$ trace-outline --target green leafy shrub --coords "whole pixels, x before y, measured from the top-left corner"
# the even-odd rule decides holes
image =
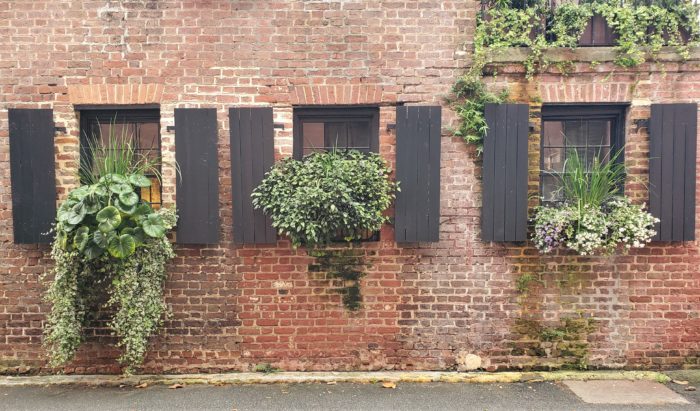
[[[302,245],[312,246],[326,244],[341,235],[348,241],[359,239],[365,232],[378,230],[390,219],[383,214],[395,197],[397,184],[389,179],[391,170],[380,156],[374,153],[366,154],[353,150],[315,153],[300,161],[292,158],[288,158],[276,163],[252,194],[254,208],[262,210],[271,217],[273,226],[283,235],[287,236],[295,247]]]
[[[99,309],[100,296],[106,293],[108,297],[106,308],[114,313],[110,325],[123,351],[119,361],[126,366],[125,372],[130,373],[143,361],[149,338],[161,325],[166,308],[162,294],[166,276],[165,265],[175,255],[165,234],[177,224],[176,212],[163,208],[156,210],[140,199],[136,191],[152,184],[142,171],[153,165],[152,161],[141,158],[127,143],[111,141],[111,136],[106,147],[97,145],[90,147],[91,161],[81,163],[81,178],[88,183],[70,192],[58,210],[51,256],[54,261],[53,279],[49,283],[46,298],[52,307],[47,317],[44,341],[52,366],[62,366],[73,358],[83,339],[83,329],[89,322],[91,311]],[[127,153],[109,151],[109,147],[131,151]]]
[[[542,253],[549,253],[559,247],[565,247],[574,251],[581,255],[612,254],[621,247],[625,250],[644,247],[655,234],[654,225],[659,221],[645,210],[643,205],[632,204],[620,191],[626,175],[624,165],[616,161],[622,151],[615,154],[605,161],[594,159],[590,166],[582,160],[576,150],[571,150],[564,165],[564,172],[561,177],[564,201],[559,204],[544,204],[535,210],[533,242]]]

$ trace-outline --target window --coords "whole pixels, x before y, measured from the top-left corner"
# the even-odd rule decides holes
[[[341,150],[352,149],[364,152],[378,152],[379,144],[379,107],[372,107],[342,106],[340,107],[307,107],[294,109],[293,128],[294,137],[293,144],[293,150],[294,158],[300,159],[314,152],[325,151],[336,148]],[[367,232],[362,235],[361,241],[379,241],[379,232]],[[336,240],[340,242],[344,237],[343,233],[338,233]]]
[[[160,126],[160,119],[159,108],[139,108],[103,107],[97,106],[93,108],[80,108],[81,148],[81,162],[89,161],[88,152],[89,140],[101,138],[103,142],[107,141],[110,131],[110,127],[114,127],[113,132],[118,136],[128,136],[136,152],[158,161],[161,155]],[[142,200],[157,208],[161,205],[161,185],[156,175],[148,175],[152,182],[151,187],[141,189],[140,195]]]
[[[562,201],[561,186],[561,175],[564,171],[564,167],[569,151],[576,150],[580,158],[588,165],[592,164],[594,157],[604,162],[613,154],[618,152],[624,145],[624,127],[625,105],[545,105],[542,109],[542,134],[540,188],[543,201],[547,202]],[[622,153],[616,161],[624,161]]]
[[[364,152],[378,152],[379,111],[378,107],[322,107],[320,108],[298,108],[294,110],[294,157],[300,159],[307,155],[317,151],[325,151],[333,148],[344,149],[354,149]]]

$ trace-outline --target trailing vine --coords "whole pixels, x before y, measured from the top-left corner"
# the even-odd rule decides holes
[[[117,346],[121,348],[123,352],[118,361],[127,366],[127,372],[131,372],[134,366],[143,362],[148,345],[148,339],[162,325],[167,307],[163,299],[163,286],[167,276],[164,268],[167,261],[175,256],[169,241],[165,238],[149,240],[148,246],[139,248],[131,258],[112,265],[108,270],[119,274],[113,277],[110,291],[109,306],[114,308],[115,312],[110,325],[118,339]],[[175,214],[167,210],[168,218],[173,218]]]
[[[456,104],[454,104],[455,110],[460,120],[458,128],[454,132],[455,135],[463,138],[467,143],[475,146],[479,157],[482,153],[483,149],[483,140],[487,130],[487,125],[485,117],[485,105],[489,103],[504,103],[508,101],[508,90],[503,90],[497,94],[488,91],[486,86],[483,82],[464,77],[459,80],[454,86],[453,91],[457,97]]]

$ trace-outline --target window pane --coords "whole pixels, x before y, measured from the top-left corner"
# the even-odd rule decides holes
[[[558,121],[545,121],[544,124],[544,146],[555,146],[560,147],[564,146],[564,127],[562,122]]]
[[[324,147],[329,150],[335,147],[340,149],[344,149],[348,147],[347,128],[347,124],[344,122],[325,122],[325,143]]]
[[[564,165],[565,161],[565,148],[544,148],[543,156],[543,164],[544,170],[551,172],[563,172]]]
[[[155,123],[141,123],[137,125],[138,132],[137,147],[143,150],[158,150],[159,125]]]
[[[561,188],[561,180],[558,176],[545,173],[543,173],[542,177],[542,197],[545,202],[559,201],[563,200],[563,194]]]
[[[369,152],[370,146],[370,123],[367,121],[353,121],[348,124],[348,126],[350,137],[349,146],[352,148],[360,150],[360,151]]]
[[[325,145],[324,138],[324,123],[316,123],[304,122],[302,125],[302,129],[304,153],[306,155],[316,151],[323,151]]]
[[[151,204],[154,208],[158,209],[161,202],[161,186],[159,180],[155,177],[150,178],[151,182],[151,187],[140,188],[140,197],[143,201]]]
[[[99,123],[99,125],[96,129],[103,144],[107,144],[110,138],[110,133],[117,139],[120,141],[132,141],[132,140],[136,133],[135,134],[136,129],[134,124],[117,123],[113,124],[107,123]]]
[[[565,142],[567,146],[571,145],[578,146],[586,146],[588,142],[587,139],[587,129],[585,121],[573,120],[575,121],[569,121],[563,122],[563,130]]]
[[[342,150],[347,149],[355,149],[369,153],[370,145],[370,122],[353,120],[343,121],[332,120],[325,122],[302,122],[303,148],[304,156],[313,152],[337,148]]]
[[[612,122],[608,120],[591,120],[587,122],[588,124],[588,145],[602,145],[609,146],[610,144]]]

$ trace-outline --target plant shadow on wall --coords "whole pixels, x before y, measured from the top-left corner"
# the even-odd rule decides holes
[[[272,219],[272,224],[280,233],[289,239],[294,247],[306,246],[309,255],[316,258],[317,262],[309,266],[309,273],[323,273],[342,282],[340,290],[345,307],[351,310],[358,310],[361,305],[359,282],[367,265],[363,260],[364,250],[350,248],[338,249],[338,240],[349,242],[360,240],[368,233],[378,231],[390,219],[385,213],[394,199],[399,186],[389,178],[391,170],[381,156],[375,153],[364,153],[354,150],[334,150],[326,152],[315,152],[301,160],[289,158],[277,162],[252,194],[254,208],[263,210]]]
[[[487,128],[484,116],[484,103],[508,103],[508,90],[490,92],[481,78],[486,74],[497,75],[497,68],[493,63],[492,56],[504,53],[513,48],[527,49],[527,56],[523,63],[527,79],[532,79],[534,75],[554,66],[565,74],[572,69],[573,62],[551,61],[547,56],[547,49],[560,48],[576,49],[593,16],[601,16],[615,35],[617,56],[614,63],[622,67],[634,67],[650,59],[655,60],[664,46],[671,46],[683,58],[688,58],[690,47],[700,45],[700,24],[698,20],[699,5],[695,5],[692,0],[567,0],[556,2],[548,0],[483,0],[483,12],[478,15],[474,43],[474,54],[468,71],[458,79],[453,88],[455,98],[451,102],[461,121],[454,135],[460,136],[469,144],[475,146],[480,156]]]
[[[118,340],[117,345],[123,350],[118,362],[125,366],[124,373],[131,373],[142,363],[148,347],[148,339],[162,324],[166,306],[163,299],[163,287],[166,276],[165,265],[174,254],[166,233],[176,225],[177,216],[174,211],[164,208],[155,210],[136,193],[143,187],[150,187],[152,182],[146,175],[155,175],[159,177],[157,160],[147,154],[139,154],[132,146],[128,135],[117,135],[115,126],[111,125],[108,137],[94,138],[88,148],[89,156],[88,161],[81,163],[80,174],[81,186],[71,192],[58,209],[51,255],[55,263],[53,279],[47,278],[49,285],[46,298],[52,306],[46,322],[45,345],[50,356],[50,365],[56,367],[64,365],[73,359],[84,337],[84,328],[88,326],[94,313],[104,308],[113,312],[109,325]],[[100,301],[107,302],[103,308]]]

